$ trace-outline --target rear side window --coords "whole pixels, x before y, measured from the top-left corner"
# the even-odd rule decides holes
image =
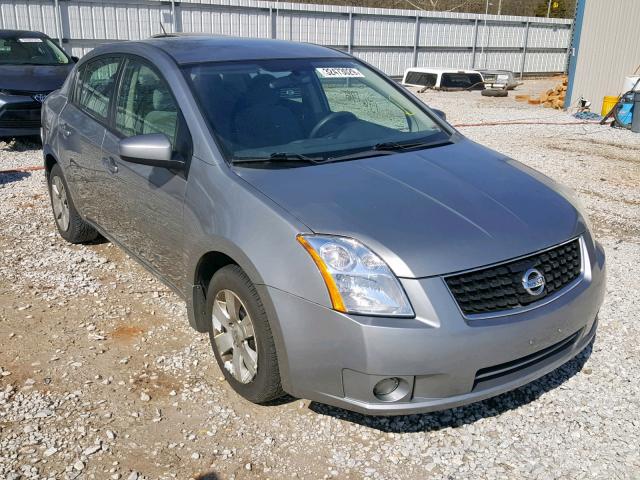
[[[117,73],[119,65],[119,59],[112,57],[93,61],[83,66],[78,76],[78,80],[75,97],[77,104],[85,111],[101,120],[107,121],[108,116],[110,100],[113,96],[115,89]]]
[[[176,143],[178,122],[178,108],[165,81],[152,69],[143,63],[133,60],[129,60],[124,69],[121,82],[121,86],[116,106],[115,123],[116,130],[126,137],[137,135],[155,133],[161,133],[167,136],[175,147]]]
[[[435,86],[437,81],[437,75],[435,74],[419,72],[413,71],[407,72],[405,83],[415,85],[421,85],[429,87]]]

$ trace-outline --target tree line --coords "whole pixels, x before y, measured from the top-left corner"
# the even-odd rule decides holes
[[[410,9],[429,11],[445,11],[463,13],[485,13],[487,6],[487,0],[289,0],[298,3],[308,3],[363,7]],[[576,0],[489,0],[488,13],[492,14],[546,17],[548,12],[550,18],[573,18],[575,14]]]

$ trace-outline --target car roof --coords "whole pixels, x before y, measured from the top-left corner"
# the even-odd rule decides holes
[[[144,44],[153,46],[162,50],[172,57],[178,64],[246,60],[309,58],[345,58],[349,56],[345,53],[333,49],[312,44],[268,39],[245,38],[196,34],[167,34],[140,41],[125,43],[132,44]],[[117,42],[100,48],[100,53],[118,52],[124,43]]]
[[[409,72],[430,73],[436,74],[449,73],[459,73],[474,74],[480,73],[476,70],[461,69],[451,68],[425,67],[412,67],[406,69],[405,73]]]
[[[480,69],[477,71],[481,73],[492,74],[513,74],[513,71],[496,69]]]
[[[48,36],[42,32],[22,30],[12,30],[0,29],[0,38],[12,38],[16,37],[31,38],[48,38]]]

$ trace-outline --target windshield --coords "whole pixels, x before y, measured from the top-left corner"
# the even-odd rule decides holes
[[[408,97],[379,75],[356,60],[348,59],[289,59],[203,64],[186,67],[186,71],[205,114],[227,155],[233,160],[252,158],[266,158],[283,155],[326,160],[354,152],[370,150],[382,144],[416,145],[450,138],[438,124]]]
[[[57,65],[68,64],[70,61],[68,56],[53,42],[49,38],[31,37],[13,37],[9,38],[0,38],[0,65]]]

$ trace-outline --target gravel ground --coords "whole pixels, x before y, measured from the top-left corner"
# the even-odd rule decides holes
[[[71,247],[55,233],[42,171],[0,175],[0,478],[185,479],[316,478],[375,479],[412,478],[640,478],[640,431],[639,290],[633,270],[640,262],[640,136],[598,125],[509,125],[460,128],[470,138],[528,164],[576,190],[589,210],[597,238],[606,246],[609,272],[608,293],[601,312],[599,333],[593,348],[542,379],[508,394],[476,404],[432,414],[384,418],[368,417],[290,397],[275,406],[259,407],[242,400],[223,382],[206,337],[189,330],[183,303],[109,242]],[[477,93],[428,93],[419,95],[430,105],[444,110],[453,124],[522,120],[570,123],[569,115],[504,99],[483,98]],[[0,171],[41,164],[41,153],[36,143],[0,143]],[[523,87],[529,90],[547,89],[550,81],[535,81]]]

